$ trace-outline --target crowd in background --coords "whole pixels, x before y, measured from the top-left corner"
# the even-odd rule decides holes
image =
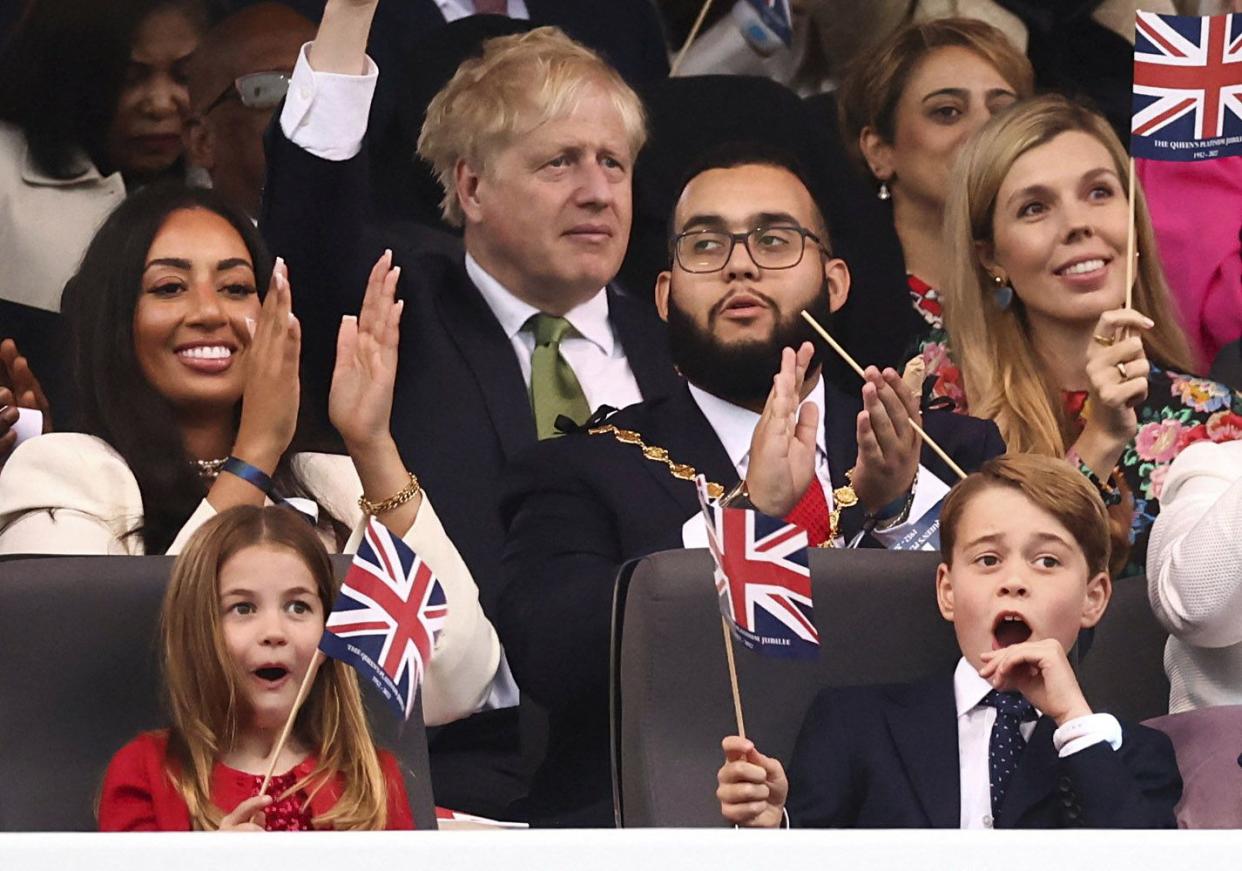
[[[608,735],[609,616],[614,577],[627,560],[704,541],[692,479],[701,471],[723,497],[805,525],[820,546],[894,547],[951,490],[957,466],[1026,489],[1028,472],[995,465],[1000,454],[1038,454],[1073,472],[1107,524],[1106,573],[1112,584],[1147,584],[1154,613],[1167,629],[1171,711],[1242,702],[1242,503],[1242,157],[1192,164],[1137,160],[1137,186],[1127,170],[1135,9],[1192,16],[1234,11],[1230,0],[793,1],[791,45],[761,51],[740,22],[749,3],[633,0],[88,0],[24,0],[0,13],[0,554],[181,554],[169,595],[228,595],[228,566],[249,548],[300,552],[309,579],[293,614],[331,606],[317,553],[352,553],[371,514],[433,565],[451,605],[423,690],[437,804],[542,825],[612,825]],[[331,753],[323,736],[355,715],[350,679],[324,678],[286,787],[316,793],[333,771],[350,775],[313,809],[256,802],[244,776],[221,814],[212,760],[237,774],[262,763],[271,723],[249,729],[232,715],[196,720],[195,704],[234,687],[225,662],[193,702],[192,657],[166,638],[173,736],[131,750],[110,781],[169,758],[194,775],[178,780],[160,827],[247,828],[262,811],[285,827],[405,825],[388,758],[365,749],[353,722]],[[865,370],[862,379],[804,324],[804,308],[827,326]],[[141,805],[104,803],[101,826],[154,826]],[[296,503],[314,522],[287,530],[269,504]],[[203,620],[225,641],[238,614],[233,605]],[[751,774],[769,798],[775,773],[756,755]],[[736,817],[781,822],[781,804]],[[259,671],[297,669],[283,660],[250,662]],[[948,451],[932,455],[914,423]]]

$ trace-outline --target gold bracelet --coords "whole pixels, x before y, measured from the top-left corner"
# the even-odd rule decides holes
[[[411,500],[421,492],[421,487],[417,477],[412,471],[409,475],[409,480],[405,487],[397,493],[379,502],[373,502],[367,499],[365,495],[359,496],[358,505],[365,515],[378,515],[390,511]]]

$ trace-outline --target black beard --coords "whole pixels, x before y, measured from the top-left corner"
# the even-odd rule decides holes
[[[670,292],[668,314],[668,332],[670,353],[676,367],[689,382],[711,394],[741,407],[758,408],[763,406],[771,390],[773,377],[779,372],[783,348],[788,347],[796,349],[809,340],[814,347],[814,352],[808,372],[814,372],[821,367],[828,346],[798,312],[778,321],[767,339],[725,344],[718,341],[712,332],[697,325],[688,314],[678,307],[675,294]],[[826,329],[831,329],[832,314],[829,305],[828,284],[825,280],[820,291],[804,308]],[[774,309],[775,305],[769,297],[750,291]],[[714,308],[709,317],[713,320],[720,313]]]

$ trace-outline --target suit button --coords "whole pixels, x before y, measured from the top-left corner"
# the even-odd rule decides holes
[[[985,827],[989,829],[993,828],[994,822],[992,816],[985,814],[982,819],[982,822]]]
[[[1075,800],[1073,796],[1067,794],[1062,796],[1061,802],[1063,806],[1069,809],[1073,808],[1075,804]]]
[[[1066,813],[1067,819],[1072,822],[1077,822],[1080,818],[1080,811],[1076,808],[1069,808]]]
[[[1073,784],[1071,778],[1067,775],[1062,775],[1058,781],[1058,789],[1063,792],[1068,792],[1071,788]]]

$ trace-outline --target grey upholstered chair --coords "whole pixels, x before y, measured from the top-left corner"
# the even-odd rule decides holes
[[[0,559],[0,720],[0,831],[95,830],[95,800],[112,753],[141,731],[162,726],[156,637],[158,612],[172,559],[168,557],[8,557]],[[364,691],[377,743],[392,750],[401,764],[416,826],[435,828],[425,733],[419,709],[402,728],[379,700]],[[344,572],[349,558],[333,558],[338,572]]]
[[[1242,704],[1204,708],[1157,717],[1146,721],[1147,725],[1165,732],[1173,742],[1183,782],[1183,796],[1176,809],[1179,828],[1242,828]]]

